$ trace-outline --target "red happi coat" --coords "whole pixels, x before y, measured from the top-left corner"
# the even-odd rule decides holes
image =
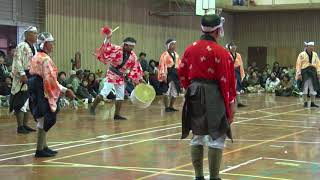
[[[111,65],[115,67],[119,66],[123,61],[123,47],[111,44],[112,43],[109,42],[102,44],[100,48],[96,51],[96,56],[98,60],[107,65]],[[129,58],[123,67],[118,70],[123,74],[127,74],[127,77],[133,81],[133,82],[137,83],[142,79],[144,74],[140,64],[136,55],[133,51],[132,51],[129,57]],[[109,83],[120,85],[124,84],[124,77],[120,76],[109,70],[107,70],[106,78]]]
[[[233,60],[229,52],[219,45],[212,39],[208,38],[209,39],[202,39],[195,42],[187,48],[182,58],[182,61],[178,69],[180,81],[183,87],[186,88],[190,85],[193,79],[203,79],[214,80],[218,81],[220,91],[223,97],[226,111],[226,115],[229,120],[233,118],[232,117],[231,110],[229,104],[235,100],[236,96],[236,86],[234,70],[234,65]]]

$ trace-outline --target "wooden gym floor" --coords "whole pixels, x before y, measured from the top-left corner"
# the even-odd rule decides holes
[[[35,147],[36,133],[21,135],[16,135],[16,125],[14,117],[8,114],[6,109],[0,109],[0,179],[7,180],[75,180],[101,179],[108,180],[129,180],[133,179],[142,180],[146,179],[165,180],[178,180],[193,179],[193,170],[190,159],[188,140],[180,140],[181,119],[181,111],[177,113],[165,113],[158,98],[150,108],[143,110],[137,109],[129,103],[124,104],[123,113],[130,120],[119,122],[115,122],[111,119],[114,108],[112,104],[100,105],[95,117],[89,115],[85,107],[78,110],[66,109],[60,112],[57,124],[48,134],[48,139],[50,147],[60,152],[56,157],[47,159],[35,159],[33,155]],[[319,132],[320,122],[319,118],[320,109],[304,109],[299,99],[294,97],[288,98],[262,94],[257,95],[247,95],[242,98],[249,106],[238,110],[233,127],[234,143],[228,141],[224,153],[221,175],[223,179],[236,180],[266,179],[273,180],[291,180],[295,179],[312,180],[320,179],[320,136]],[[177,104],[180,110],[182,106],[182,97]],[[208,171],[206,158],[204,162],[206,175]],[[30,120],[30,125],[35,126],[34,122]]]

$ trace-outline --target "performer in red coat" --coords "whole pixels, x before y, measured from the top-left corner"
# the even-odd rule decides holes
[[[182,138],[186,138],[191,130],[193,134],[191,142],[191,157],[197,180],[204,180],[203,171],[203,146],[208,145],[209,149],[208,154],[210,175],[210,179],[218,180],[221,160],[226,137],[232,138],[230,125],[233,120],[233,116],[235,112],[236,86],[233,60],[229,52],[217,43],[217,40],[224,35],[223,27],[224,19],[216,15],[207,15],[202,18],[201,25],[203,34],[201,38],[186,48],[182,61],[178,69],[179,78],[182,85],[186,90],[182,119]]]
[[[110,41],[112,32],[110,28],[104,27],[102,30],[102,32],[106,37],[105,41],[100,48],[96,51],[96,56],[98,60],[107,65],[108,69],[107,72],[106,79],[109,83],[113,84],[116,92],[116,99],[114,120],[126,120],[126,118],[121,116],[120,113],[122,101],[124,100],[125,90],[125,78],[130,79],[134,84],[138,84],[143,81],[143,76],[144,74],[141,67],[137,57],[133,50],[136,43],[135,39],[131,37],[125,38],[122,46],[113,45]],[[95,109],[101,100],[107,96],[108,96],[112,89],[112,86],[104,86],[99,95],[95,99],[90,109],[91,114],[95,114]]]

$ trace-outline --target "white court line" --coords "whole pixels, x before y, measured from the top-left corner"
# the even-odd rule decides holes
[[[286,146],[273,145],[269,145],[270,147],[279,148],[284,148]]]
[[[295,112],[300,111],[305,109],[297,109],[299,110],[294,110],[281,113],[276,114],[274,115],[270,115],[253,118],[250,118],[246,120],[234,122],[234,124],[238,124],[244,122],[252,121],[258,119],[269,117],[277,115],[286,114],[291,112]],[[56,149],[57,150],[70,149],[68,148],[78,147],[82,146],[96,143],[104,141],[105,140],[101,140],[101,141],[92,142],[80,144],[77,145],[64,147]],[[19,157],[24,157],[29,156],[34,154],[32,153],[33,154],[29,154],[17,156],[1,159],[0,158],[0,162],[12,159],[21,158]],[[126,136],[126,137],[130,137],[134,135],[128,135],[130,136]],[[121,139],[121,137],[117,138],[115,139]],[[111,140],[113,140],[116,138],[111,138]],[[34,149],[31,149],[31,151],[34,151]],[[9,154],[14,154],[12,153],[6,153]],[[169,126],[173,126],[171,125],[166,125]],[[181,123],[177,123],[175,124],[179,124]],[[182,126],[178,126],[176,127],[180,127]],[[52,145],[51,147],[53,147]]]
[[[233,166],[228,168],[221,171],[220,172],[220,173],[224,173],[229,171],[242,167],[240,166],[244,166],[255,162],[259,160],[261,160],[264,158],[260,157],[255,159],[254,159],[246,161],[246,162]]]
[[[177,126],[173,127],[161,129],[150,131],[139,133],[137,133],[129,135],[117,137],[116,138],[112,138],[109,140],[121,139],[126,137],[130,137],[143,134],[147,134],[149,133],[162,131],[167,130],[178,128],[182,127],[180,126]],[[76,145],[70,146],[59,148],[55,149],[58,150],[68,149],[70,148],[83,146],[97,143],[104,141],[107,141],[105,140],[99,140],[101,141],[90,142]],[[32,153],[30,154],[28,154],[17,156],[6,158],[0,159],[0,162],[3,161],[25,157],[30,156],[35,154]],[[34,149],[33,150],[34,152]]]
[[[260,110],[267,110],[281,108],[287,107],[294,106],[301,104],[302,103],[294,103],[296,104],[292,104],[280,106],[276,106],[268,108],[264,108],[255,110],[247,111],[238,111],[240,112],[235,114],[237,115],[246,114],[259,111]]]
[[[171,126],[179,124],[182,124],[180,123],[174,123],[176,124],[172,124],[160,126],[149,128],[135,130],[126,132],[112,134],[111,133],[109,137],[118,136],[118,135],[127,134],[134,132],[137,132],[147,130],[154,129],[158,128]],[[91,140],[100,139],[99,136],[98,137],[85,139],[81,140],[73,141],[67,143],[63,143],[51,146],[51,147],[55,147],[65,145],[81,142],[86,142]],[[9,155],[18,154],[26,152],[34,151],[34,149],[27,149],[29,150],[24,150],[10,153],[2,154],[0,154],[0,157]]]
[[[289,143],[306,144],[320,144],[320,142],[318,141],[313,142],[309,141],[275,141],[273,142],[280,143]],[[235,143],[240,142],[263,142],[266,140],[256,140],[240,139],[233,139],[234,144]],[[192,139],[156,139],[158,140],[153,140],[156,141],[189,141]],[[111,140],[108,142],[131,142],[143,140],[144,139],[132,139],[128,140]],[[230,139],[226,139],[227,141],[231,141]]]
[[[257,117],[253,118],[249,118],[246,120],[240,121],[236,121],[231,124],[237,124],[245,122],[259,119],[264,118],[275,116],[286,114],[293,112],[297,112],[300,111],[305,110],[304,108],[302,109],[300,109],[288,111],[280,113],[273,114],[264,116]]]
[[[27,146],[36,145],[36,143],[23,143],[21,144],[4,144],[0,145],[0,147],[7,147],[22,146]],[[48,144],[55,144],[53,145],[64,143],[74,143],[74,141],[63,141],[59,142],[48,142]],[[86,141],[84,142],[88,142],[90,141]]]
[[[307,161],[295,160],[285,159],[273,158],[263,157],[263,159],[271,160],[280,161],[294,162],[299,163],[312,164],[316,165],[320,165],[320,163],[316,162]]]
[[[269,119],[262,119],[268,121],[274,121],[285,122],[289,122],[304,123],[312,123],[313,124],[320,123],[320,121],[318,122],[317,122],[313,120],[312,121],[306,120],[291,120],[277,119],[267,118]]]
[[[125,144],[103,148],[98,149],[94,150],[81,153],[71,155],[58,158],[54,158],[49,160],[43,161],[46,162],[50,162],[58,160],[70,158],[72,157],[84,155],[96,152],[98,152],[102,151],[116,148],[121,147],[137,144],[146,142],[151,141],[162,138],[178,135],[182,134],[180,133],[173,133],[175,134],[171,134],[167,135],[154,138],[147,139],[135,142],[133,142]]]
[[[319,129],[318,127],[314,127],[302,126],[292,126],[288,125],[290,126],[284,125],[274,125],[268,124],[252,123],[242,123],[242,125],[247,125],[262,126],[277,127],[282,128],[280,127],[291,128],[295,128],[310,129]]]

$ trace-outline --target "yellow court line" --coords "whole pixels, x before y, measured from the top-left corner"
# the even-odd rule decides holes
[[[275,138],[268,140],[266,140],[262,142],[250,145],[240,148],[230,151],[223,153],[224,156],[229,154],[237,152],[248,149],[254,147],[271,142],[281,139],[289,137],[293,135],[301,134],[302,133],[306,131],[307,130],[304,130],[300,131],[286,135],[278,137],[279,138]],[[165,172],[170,172],[170,171],[179,169],[192,165],[192,163],[188,163],[188,164],[181,165],[166,171],[164,171],[153,174],[136,179],[138,180],[142,180],[150,178],[161,174]],[[203,159],[206,160],[207,160],[207,158]]]
[[[173,133],[175,134],[171,134],[167,135],[154,138],[147,139],[135,142],[128,143],[115,146],[104,148],[102,148],[94,150],[81,153],[71,155],[58,158],[56,158],[45,161],[43,162],[52,162],[52,161],[64,159],[72,157],[79,156],[92,153],[101,151],[115,148],[127,146],[135,144],[137,144],[145,142],[152,141],[158,139],[172,136],[176,135],[180,135],[182,133]]]

